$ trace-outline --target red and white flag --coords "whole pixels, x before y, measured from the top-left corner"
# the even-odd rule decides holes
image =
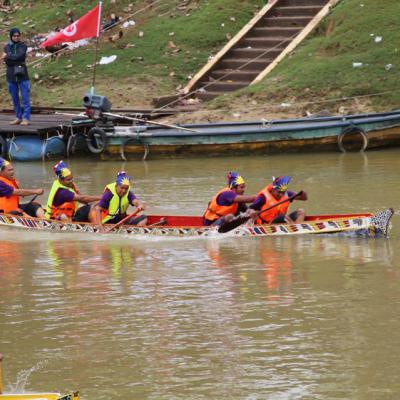
[[[73,42],[82,39],[86,39],[95,37],[99,37],[100,32],[101,12],[101,1],[99,4],[86,14],[76,21],[59,32],[52,36],[42,43],[41,43],[40,47],[47,47],[55,45],[61,43],[69,42]]]

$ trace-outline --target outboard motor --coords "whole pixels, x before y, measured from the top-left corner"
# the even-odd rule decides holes
[[[88,93],[83,97],[83,104],[85,108],[85,111],[88,116],[93,119],[102,119],[102,112],[111,112],[111,103],[105,96],[101,96]]]

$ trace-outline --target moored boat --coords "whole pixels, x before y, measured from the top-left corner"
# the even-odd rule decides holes
[[[251,122],[212,123],[202,124],[187,124],[179,126],[160,127],[159,125],[145,124],[127,126],[121,125],[113,125],[112,119],[107,127],[98,126],[89,130],[86,139],[91,152],[98,154],[103,153],[102,158],[121,157],[125,160],[128,156],[145,159],[149,157],[171,157],[195,155],[242,154],[251,153],[287,152],[325,150],[356,151],[400,145],[400,110],[390,112],[349,115],[279,120],[263,120]]]
[[[64,223],[60,221],[29,218],[19,216],[0,214],[0,229],[21,229],[29,231],[56,232],[68,232],[97,235],[109,234],[123,236],[130,236],[147,235],[177,237],[222,236],[217,227],[202,226],[202,217],[196,216],[174,216],[148,215],[148,225],[140,227],[129,225],[121,225],[108,231],[99,229],[97,225],[86,223],[80,223],[72,222]],[[303,223],[293,224],[253,225],[248,223],[234,229],[225,235],[250,236],[289,236],[309,234],[348,234],[367,237],[386,237],[389,229],[390,220],[394,212],[392,208],[373,214],[369,213],[351,214],[322,215],[308,216]]]

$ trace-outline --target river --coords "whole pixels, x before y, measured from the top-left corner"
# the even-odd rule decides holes
[[[326,236],[266,238],[196,238],[192,239],[152,238],[106,240],[70,234],[32,234],[12,231],[0,232],[0,352],[5,354],[4,373],[6,391],[69,391],[79,389],[83,400],[252,399],[396,399],[400,390],[397,370],[400,360],[400,255],[399,182],[400,160],[398,149],[347,154],[328,153],[164,160],[130,163],[71,160],[70,165],[81,193],[98,194],[121,168],[134,177],[134,191],[147,205],[147,213],[200,214],[213,194],[224,185],[227,171],[236,169],[245,177],[248,194],[258,191],[275,176],[286,174],[293,177],[291,190],[304,189],[310,200],[301,204],[310,214],[378,211],[388,207],[395,207],[389,239],[368,239]],[[47,193],[53,178],[50,168],[55,162],[14,164],[22,186],[45,187]]]

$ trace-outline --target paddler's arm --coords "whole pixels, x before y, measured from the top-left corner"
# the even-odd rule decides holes
[[[243,195],[238,195],[234,198],[233,202],[236,203],[251,203],[255,200],[256,196],[256,195],[249,196]]]
[[[44,191],[43,189],[14,189],[12,194],[15,195],[24,197],[25,196],[37,195],[41,195],[45,192]]]
[[[110,202],[112,195],[107,189],[102,195],[99,200],[98,204],[96,204],[94,208],[95,214],[95,222],[99,227],[100,231],[104,231],[104,225],[102,221],[103,219],[102,212],[108,210]]]
[[[141,208],[143,211],[145,208],[145,204],[140,201],[139,199],[135,198],[131,203],[131,205],[136,206],[134,207]]]
[[[98,205],[97,204],[94,208],[95,214],[95,223],[98,227],[100,232],[105,232],[106,228],[102,221],[102,212],[104,209]]]
[[[94,207],[95,213],[95,223],[100,226],[102,226],[102,216],[101,214],[103,210],[99,205],[97,205]]]
[[[301,191],[301,194],[291,201],[298,200],[304,201],[308,200],[308,197],[306,192],[305,191]],[[296,194],[296,193],[293,192],[289,192],[288,194],[290,197]]]
[[[92,202],[99,201],[101,198],[101,196],[95,196],[83,195],[75,194],[74,199],[74,201],[77,201],[81,203],[87,204]]]
[[[259,211],[261,210],[266,201],[266,197],[262,194],[258,194],[260,195],[255,196],[255,198],[251,205],[249,207],[246,213],[251,219],[255,220],[258,216]]]

